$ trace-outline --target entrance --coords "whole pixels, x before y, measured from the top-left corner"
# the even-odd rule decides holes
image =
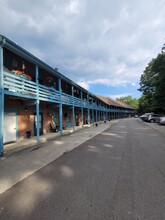
[[[16,132],[17,134],[16,125],[16,112],[4,112],[4,131],[3,135],[4,137],[3,142],[6,143],[13,142],[17,140],[17,137]]]
[[[70,128],[70,119],[69,115],[67,115],[66,120],[66,128]]]
[[[76,112],[75,117],[76,126],[79,126],[79,114],[77,113]]]

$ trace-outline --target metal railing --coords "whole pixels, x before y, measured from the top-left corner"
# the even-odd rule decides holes
[[[45,101],[59,103],[61,100],[63,104],[72,105],[79,107],[88,107],[89,104],[88,101],[81,100],[81,99],[65,93],[61,93],[57,90],[53,88],[49,87],[39,84],[38,85],[34,82],[29,80],[24,77],[15,75],[4,71],[4,84],[3,82],[5,93],[7,94],[16,95],[17,93],[17,96],[31,97],[31,98],[35,99],[39,98],[39,100],[43,100]]]
[[[97,105],[96,103],[92,103],[87,100],[81,99],[65,93],[59,91],[54,88],[45,86],[40,84],[38,84],[30,80],[29,80],[22,76],[18,76],[14,74],[4,71],[3,74],[4,77],[3,82],[4,90],[4,94],[7,94],[25,97],[33,99],[37,99],[49,102],[58,103],[62,102],[62,104],[70,105],[74,105],[76,107],[90,108],[91,109],[102,111],[125,113],[129,113],[134,112],[130,110],[108,109],[102,106]]]

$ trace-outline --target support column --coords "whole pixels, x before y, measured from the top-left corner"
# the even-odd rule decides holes
[[[81,107],[81,113],[82,123],[82,127],[83,129],[84,121],[84,116],[83,107]],[[83,94],[81,90],[81,100],[83,103]]]
[[[40,141],[40,125],[39,120],[40,122],[39,118],[40,120],[39,116],[40,118],[39,111],[39,101],[37,98],[36,107],[36,113],[37,121],[36,125],[37,133],[37,141],[39,145]]]
[[[92,98],[92,122],[94,125],[94,115],[93,102],[93,96]]]
[[[73,130],[75,130],[75,110],[73,105],[72,107],[72,122]]]
[[[0,156],[2,156],[4,151],[3,138],[4,120],[4,96],[3,81],[3,49],[1,44],[0,46]]]
[[[36,79],[37,93],[36,109],[36,111],[37,122],[35,122],[36,124],[37,133],[36,131],[37,134],[37,141],[39,145],[40,141],[40,131],[39,116],[39,95],[38,82],[39,74],[38,70],[38,66],[36,65],[35,71]]]
[[[61,80],[59,77],[58,82],[58,86],[60,94],[60,98],[59,109],[59,113],[60,127],[60,136],[62,136],[63,126],[63,119],[62,114],[63,116],[62,105],[62,97],[61,84]]]
[[[105,107],[104,105],[104,109],[103,113],[104,117],[104,121],[106,121],[106,114]]]
[[[108,120],[108,106],[106,106],[106,120]]]
[[[73,100],[72,111],[72,122],[73,130],[75,130],[75,113],[74,102]],[[72,85],[72,95],[74,101],[74,88]]]
[[[98,113],[96,109],[96,124],[98,120],[98,117],[97,113]]]
[[[97,116],[98,114],[97,118],[98,116],[97,121],[101,122],[100,121],[100,113],[99,115],[100,109],[99,111],[100,107],[100,102],[98,101],[97,103],[98,107]]]
[[[88,106],[88,124],[90,124],[90,115],[89,102],[89,94],[87,94]]]

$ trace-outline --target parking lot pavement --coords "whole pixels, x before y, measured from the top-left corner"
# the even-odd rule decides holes
[[[59,137],[54,140],[48,141],[39,145],[22,150],[15,153],[10,156],[4,157],[6,156],[0,158],[0,177],[1,175],[0,182],[0,194],[2,193],[14,185],[35,172],[59,157],[66,153],[70,151],[84,142],[92,138],[98,134],[105,130],[114,124],[118,123],[120,120],[113,120],[106,123],[99,123],[98,127],[94,126],[87,128],[82,129],[71,134],[66,136]]]
[[[140,119],[137,119],[146,125],[150,126],[151,128],[155,129],[165,135],[165,125],[161,125],[157,123],[155,123],[145,122]]]

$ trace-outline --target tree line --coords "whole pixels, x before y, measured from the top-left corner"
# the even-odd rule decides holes
[[[139,91],[143,92],[142,93],[142,95],[139,101],[139,111],[142,112],[150,112],[152,111],[156,113],[165,113],[165,53],[160,53],[162,54],[158,54],[158,56],[150,61],[141,76],[140,81],[140,86]]]
[[[158,53],[157,57],[152,59],[148,64],[140,78],[140,86],[138,90],[142,92],[142,96],[138,99],[134,98],[132,98],[132,96],[121,97],[117,99],[117,100],[125,103],[135,108],[139,114],[142,114],[146,112],[151,112],[165,114],[165,53],[163,52],[159,54]]]
[[[138,99],[134,98],[132,98],[132,96],[121,97],[117,99],[117,100],[125,103],[130,105],[136,109],[139,114],[144,114],[142,113],[149,112],[160,113],[165,114],[165,53],[161,52],[163,53],[158,54],[157,57],[152,59],[148,64],[140,78],[140,86],[138,90],[142,92],[142,96]]]

